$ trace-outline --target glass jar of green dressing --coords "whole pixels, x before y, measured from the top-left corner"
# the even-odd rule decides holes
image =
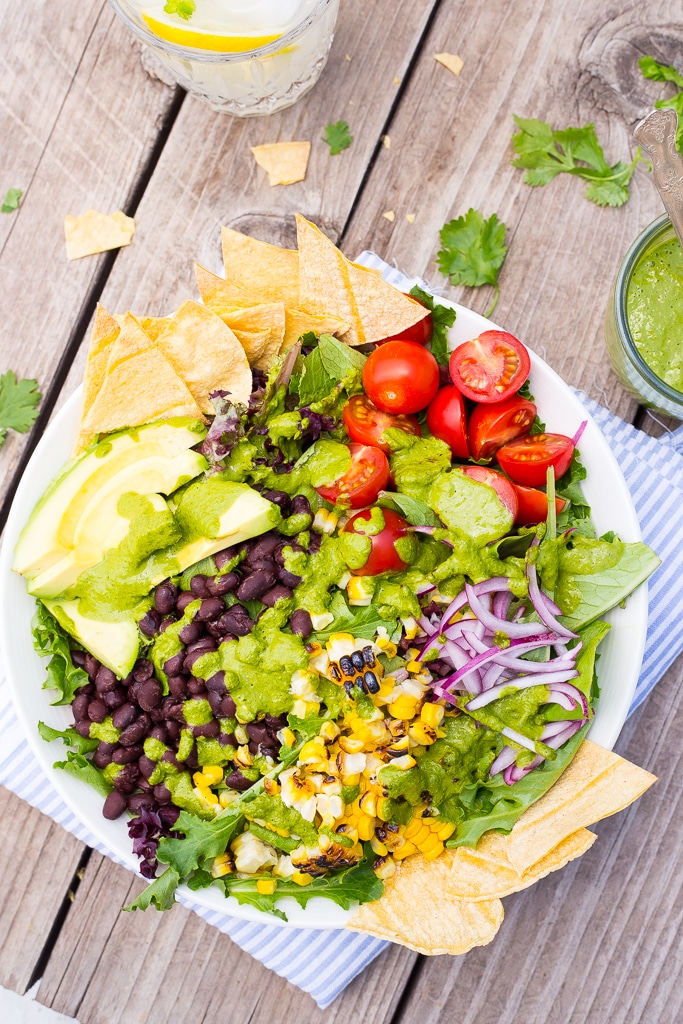
[[[648,226],[633,243],[620,267],[606,314],[605,331],[608,350],[617,375],[627,389],[646,405],[683,420],[683,252],[667,215],[663,215]]]

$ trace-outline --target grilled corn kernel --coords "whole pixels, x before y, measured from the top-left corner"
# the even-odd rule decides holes
[[[233,868],[229,854],[225,853],[214,858],[212,863],[211,874],[213,878],[220,878],[232,872]]]
[[[222,790],[218,798],[221,807],[225,808],[229,806],[239,798],[239,793],[233,790]]]
[[[392,717],[406,720],[411,719],[415,716],[418,702],[416,698],[405,694],[400,694],[393,702],[389,704],[388,709]]]
[[[380,798],[377,803],[377,817],[384,821],[389,821],[391,816],[390,806],[390,801],[386,798]]]
[[[327,612],[322,612],[318,613],[311,613],[311,620],[314,630],[320,630],[324,629],[333,622],[334,618],[333,613]]]
[[[371,840],[374,834],[375,822],[374,816],[371,817],[363,813],[358,819],[357,827],[358,839],[362,841],[367,841]]]
[[[277,882],[275,879],[267,878],[259,878],[256,883],[256,889],[260,894],[271,895],[277,890]]]
[[[394,738],[391,743],[386,749],[386,753],[393,757],[398,757],[408,752],[410,746],[409,735],[404,735],[399,737]]]
[[[384,856],[376,858],[373,864],[373,870],[377,877],[383,880],[387,880],[393,876],[396,872],[396,865],[393,858]]]
[[[364,748],[364,740],[350,736],[339,736],[339,745],[340,749],[349,754],[356,754],[362,752]]]
[[[405,635],[408,640],[412,640],[417,635],[418,629],[418,624],[414,617],[411,616],[400,619],[404,628]]]
[[[293,748],[296,744],[296,737],[293,731],[288,726],[278,731],[277,737],[283,745]]]
[[[423,722],[430,727],[435,729],[440,726],[444,716],[445,710],[443,706],[430,702],[426,702],[421,709],[420,716]]]
[[[348,605],[361,607],[370,605],[372,601],[372,594],[367,588],[363,582],[363,577],[355,576],[348,581],[346,587]]]
[[[367,791],[359,798],[358,803],[360,809],[364,814],[374,818],[376,814],[377,800],[375,793],[371,791]]]
[[[416,765],[416,761],[410,754],[404,754],[403,756],[394,758],[391,762],[392,766],[401,770],[408,770]]]
[[[397,860],[402,860],[418,851],[416,847],[411,841],[406,841],[401,847],[393,852],[393,857]]]
[[[193,792],[203,807],[209,809],[219,806],[219,801],[217,796],[209,788],[202,785],[203,786],[195,786]]]
[[[425,722],[421,720],[417,720],[411,723],[408,732],[409,738],[419,745],[428,746],[435,742],[437,738],[436,730]]]
[[[392,658],[396,656],[398,650],[397,645],[387,638],[380,635],[376,640],[377,645],[387,657]]]
[[[335,513],[321,507],[316,513],[312,525],[312,529],[319,533],[332,534],[338,524],[339,518]]]
[[[443,823],[437,828],[435,833],[442,842],[448,839],[454,832],[456,828],[456,825],[451,823]]]
[[[374,853],[381,857],[385,857],[388,853],[388,849],[386,845],[379,840],[374,834],[371,840],[371,847]]]
[[[291,881],[292,881],[301,886],[305,886],[310,884],[313,880],[313,876],[305,872],[295,871],[291,877]]]
[[[253,758],[249,749],[248,745],[240,745],[237,749],[234,755],[234,763],[239,767],[251,767],[253,763]]]
[[[381,703],[387,703],[390,699],[396,685],[395,679],[391,676],[386,676],[382,681],[379,689],[374,698]]]
[[[334,741],[340,734],[340,730],[336,723],[331,721],[325,721],[322,727],[319,734],[323,739],[327,743]]]
[[[308,764],[325,759],[327,752],[322,737],[317,736],[312,739],[304,743],[299,754],[299,763],[304,764]]]
[[[249,736],[246,729],[243,725],[237,725],[235,729],[234,736],[239,745],[248,745],[249,741]]]
[[[264,787],[264,791],[270,796],[274,796],[278,794],[280,790],[279,782],[275,779],[269,778],[265,778],[263,783]]]

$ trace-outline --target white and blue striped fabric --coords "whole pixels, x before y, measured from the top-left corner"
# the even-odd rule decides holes
[[[581,397],[608,440],[628,484],[640,521],[644,540],[657,552],[663,563],[649,583],[650,605],[645,657],[631,712],[642,702],[683,647],[683,542],[679,514],[683,504],[683,428],[656,440],[624,423],[592,400]],[[242,921],[198,907],[184,898],[181,902],[234,940],[240,947],[281,976],[311,995],[320,1007],[326,1007],[373,960],[388,946],[387,942],[342,930],[315,931]],[[60,799],[36,761],[14,713],[5,681],[0,675],[0,783],[63,826],[83,842],[115,860],[113,854],[94,839]],[[358,262],[378,268],[391,283],[403,288],[409,280],[371,253],[364,253]]]

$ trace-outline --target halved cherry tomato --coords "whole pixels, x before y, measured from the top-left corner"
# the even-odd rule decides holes
[[[393,510],[385,509],[376,509],[384,518],[385,527],[375,534],[364,529],[364,523],[370,524],[374,510],[365,509],[352,516],[344,527],[343,532],[356,533],[368,536],[371,542],[371,550],[367,561],[362,567],[351,570],[354,575],[362,576],[401,571],[407,568],[409,564],[401,558],[396,548],[396,542],[402,537],[408,538],[407,544],[413,536],[407,521]]]
[[[536,405],[517,395],[503,401],[492,404],[479,404],[474,408],[469,421],[469,441],[472,458],[476,460],[488,459],[500,448],[508,442],[528,432],[536,416]]]
[[[373,503],[381,490],[385,489],[389,481],[390,474],[388,461],[383,451],[376,447],[353,443],[348,446],[352,460],[350,469],[338,480],[332,484],[316,488],[319,494],[326,500],[334,504],[352,508],[361,508]]]
[[[433,323],[431,313],[427,313],[424,317],[415,324],[396,335],[387,338],[377,342],[379,346],[389,341],[398,340],[410,341],[422,345],[428,344],[431,339],[433,331]],[[424,306],[422,302],[414,296],[409,297],[417,303]]]
[[[516,484],[514,485],[518,500],[518,511],[514,523],[519,526],[532,526],[546,520],[548,506],[546,493],[537,489]],[[556,514],[560,514],[567,503],[565,499],[555,497]]]
[[[557,480],[567,471],[571,463],[574,447],[572,439],[562,434],[541,433],[523,436],[512,441],[499,449],[496,457],[503,471],[516,483],[533,487],[545,486],[547,469],[552,466]]]
[[[463,396],[455,386],[451,385],[440,389],[428,408],[426,413],[427,425],[433,435],[447,443],[456,457],[464,459],[469,458],[465,409]]]
[[[476,338],[459,345],[451,354],[449,368],[452,381],[466,397],[478,402],[487,403],[500,402],[512,396],[522,385],[529,374],[530,360],[527,350],[519,340],[507,332],[491,330],[484,332]]]
[[[375,349],[369,356],[363,368],[363,385],[368,396],[375,406],[386,412],[398,414],[411,414],[425,408],[434,397],[438,389],[440,376],[437,362],[429,351],[414,342],[398,340],[388,342]]]
[[[492,487],[504,506],[510,513],[514,519],[517,515],[518,501],[514,485],[497,471],[484,466],[460,466],[461,471],[476,481]]]
[[[350,398],[343,410],[343,422],[352,441],[368,445],[375,445],[387,453],[391,450],[383,438],[384,431],[390,428],[395,428],[420,437],[422,432],[417,419],[413,416],[403,414],[393,415],[377,409],[366,395],[359,394]]]

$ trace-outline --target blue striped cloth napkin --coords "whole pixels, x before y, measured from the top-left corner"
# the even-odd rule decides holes
[[[679,513],[683,503],[683,428],[656,440],[625,423],[582,394],[581,399],[606,436],[626,478],[641,524],[644,540],[658,553],[663,563],[650,582],[650,606],[645,657],[631,711],[638,707],[683,647],[683,549]],[[327,1007],[361,971],[388,946],[387,942],[342,930],[313,931],[243,921],[205,909],[184,898],[180,902],[220,930],[267,967],[311,995],[321,1008]],[[41,770],[15,716],[6,683],[0,675],[0,783],[63,826],[83,842],[117,861],[112,853],[97,841],[68,809]],[[390,282],[404,288],[409,280],[371,253],[364,253],[358,262],[378,268]]]

